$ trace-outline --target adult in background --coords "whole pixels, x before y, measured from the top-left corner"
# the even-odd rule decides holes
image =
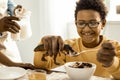
[[[20,5],[16,5],[12,2],[14,1],[8,0],[0,0],[0,63],[3,63],[1,64],[0,65],[1,66],[3,66],[3,64],[7,66],[18,66],[26,68],[33,68],[33,65],[29,63],[22,63],[22,62],[17,46],[15,41],[22,40],[29,38],[32,34],[30,26],[30,11],[28,11]]]

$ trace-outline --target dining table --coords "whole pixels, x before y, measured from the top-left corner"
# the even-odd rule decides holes
[[[66,72],[64,68],[64,66],[61,66],[50,70],[50,72],[48,73],[46,73],[46,80],[73,80],[71,79],[70,79]],[[34,71],[36,70],[32,70],[28,69],[26,74],[23,76],[17,79],[14,80],[29,80],[29,76],[28,75]],[[93,75],[90,80],[115,80],[112,78],[107,78],[96,76]]]

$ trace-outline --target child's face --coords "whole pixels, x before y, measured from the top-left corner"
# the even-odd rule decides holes
[[[6,12],[7,8],[7,6],[8,0],[0,0],[0,15],[2,15]]]
[[[91,43],[95,43],[99,41],[99,37],[100,33],[104,26],[103,25],[101,21],[101,19],[100,15],[97,11],[89,10],[82,10],[77,13],[77,18],[76,22],[77,30],[78,33],[82,39],[83,43],[87,44]],[[86,25],[83,24],[86,23]]]

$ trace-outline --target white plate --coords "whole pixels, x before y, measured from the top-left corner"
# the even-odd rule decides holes
[[[24,69],[19,67],[0,67],[0,80],[5,80],[16,79],[21,77],[25,75],[27,71],[27,70]]]

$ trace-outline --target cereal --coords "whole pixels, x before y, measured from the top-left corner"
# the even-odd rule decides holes
[[[85,62],[75,62],[74,64],[69,66],[69,67],[76,68],[88,68],[92,67],[92,64]]]

